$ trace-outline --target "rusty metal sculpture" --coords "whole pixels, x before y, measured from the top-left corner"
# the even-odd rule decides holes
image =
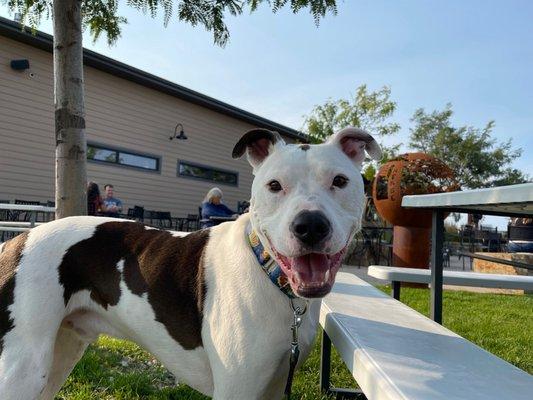
[[[431,211],[402,208],[401,204],[403,196],[408,195],[446,192],[459,190],[459,185],[455,179],[453,171],[440,160],[424,153],[409,153],[400,156],[384,164],[379,170],[373,185],[373,198],[376,209],[382,218],[394,225],[393,254],[393,265],[403,267],[428,268],[430,251]]]

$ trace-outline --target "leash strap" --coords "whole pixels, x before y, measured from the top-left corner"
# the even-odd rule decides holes
[[[300,354],[298,336],[298,330],[301,325],[302,321],[302,317],[307,310],[307,302],[303,308],[294,305],[293,299],[290,299],[291,305],[293,312],[293,322],[291,326],[292,336],[291,348],[289,362],[289,372],[287,380],[284,394],[287,396],[287,400],[290,400],[291,396],[292,388],[292,384],[296,367]]]

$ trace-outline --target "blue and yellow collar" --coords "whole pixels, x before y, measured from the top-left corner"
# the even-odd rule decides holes
[[[252,228],[250,223],[247,224],[246,231],[248,241],[262,269],[267,275],[272,283],[276,286],[288,297],[292,299],[297,297],[294,293],[286,276],[280,267],[263,246],[258,236]]]

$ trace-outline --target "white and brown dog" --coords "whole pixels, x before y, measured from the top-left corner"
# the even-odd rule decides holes
[[[134,341],[154,355],[182,382],[215,399],[281,399],[287,378],[293,314],[288,296],[274,285],[262,268],[248,240],[247,230],[253,230],[266,250],[278,264],[281,274],[297,297],[309,299],[309,311],[304,315],[299,337],[302,355],[307,356],[316,332],[320,299],[330,291],[348,244],[360,226],[364,202],[363,184],[359,169],[367,151],[374,159],[380,156],[379,146],[370,135],[360,129],[346,128],[321,145],[286,145],[276,133],[264,130],[249,131],[235,146],[233,157],[239,157],[246,153],[254,171],[250,211],[236,221],[186,235],[153,229],[134,222],[108,218],[72,217],[47,223],[0,245],[0,399],[5,400],[52,399],[88,346],[101,333]]]

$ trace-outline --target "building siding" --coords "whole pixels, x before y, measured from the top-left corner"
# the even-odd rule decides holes
[[[251,124],[112,75],[90,67],[85,67],[86,121],[87,141],[160,157],[160,169],[158,173],[117,166],[88,162],[88,178],[98,183],[102,190],[105,183],[112,183],[119,198],[123,200],[125,208],[139,205],[152,210],[171,211],[173,216],[183,216],[197,212],[200,202],[213,183],[179,177],[177,173],[178,159],[237,172],[239,176],[239,186],[218,185],[224,192],[226,204],[235,209],[238,201],[249,199],[252,179],[251,169],[245,159],[233,160],[231,154],[233,146],[244,132],[255,127]],[[4,37],[0,37],[0,200],[20,199],[45,201],[54,199],[54,126],[52,54]],[[30,70],[22,72],[11,70],[10,60],[24,58],[30,60]],[[188,141],[169,140],[177,123],[183,123]]]

